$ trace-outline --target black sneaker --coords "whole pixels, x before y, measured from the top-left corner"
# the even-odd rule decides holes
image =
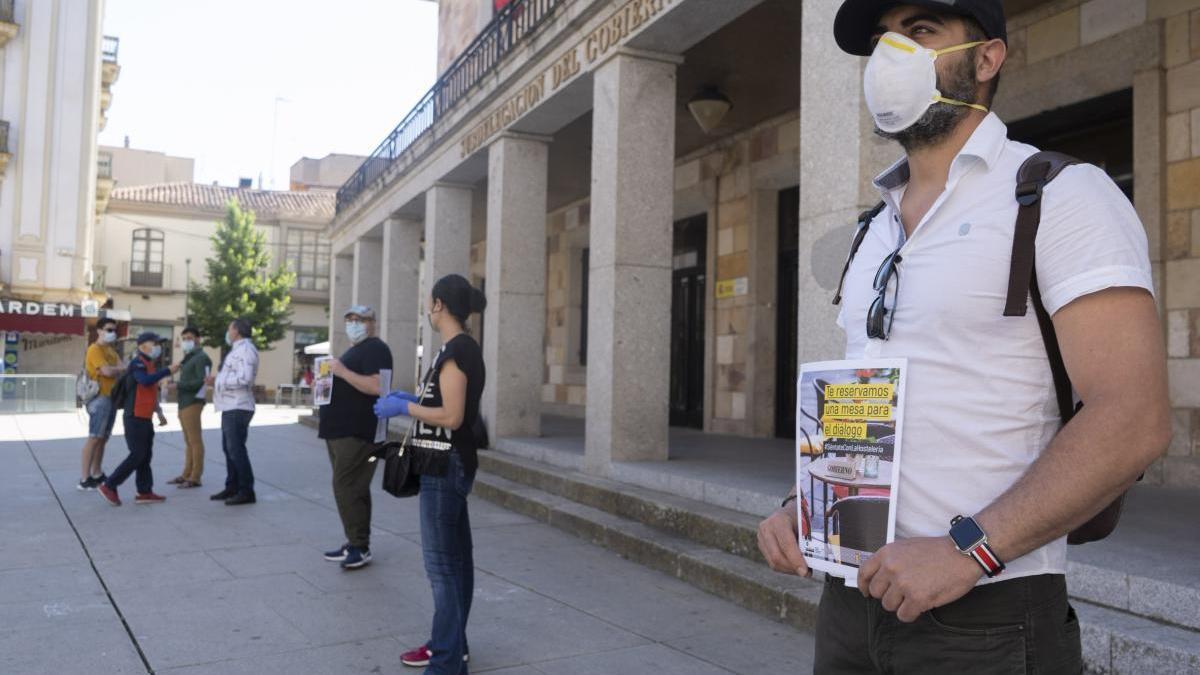
[[[357,569],[365,566],[371,562],[372,557],[368,548],[361,548],[352,546],[348,546],[346,550],[346,557],[341,563],[342,569]]]
[[[346,558],[348,550],[350,546],[348,543],[344,543],[339,549],[325,552],[323,556],[326,561],[342,563]]]
[[[235,496],[236,492],[232,490],[228,489],[223,490],[210,496],[209,499],[215,501],[223,501]]]
[[[225,505],[231,506],[256,503],[256,497],[253,491],[246,493],[239,493],[224,500]]]
[[[76,488],[79,491],[86,491],[95,490],[98,485],[101,481],[91,477],[81,480],[77,483]]]

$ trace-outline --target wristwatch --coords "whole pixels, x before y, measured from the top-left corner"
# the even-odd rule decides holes
[[[983,569],[988,578],[992,578],[997,576],[1005,569],[1005,565],[996,555],[989,545],[987,535],[972,517],[959,515],[951,521],[950,535],[959,552],[974,559]]]

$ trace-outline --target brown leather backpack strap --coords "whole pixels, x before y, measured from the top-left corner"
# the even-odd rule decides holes
[[[848,256],[844,266],[832,304],[839,305],[842,299],[842,292],[846,276],[850,266],[860,247],[869,229],[872,222],[886,206],[886,202],[880,201],[876,206],[860,214],[858,220],[858,227]]]
[[[1060,414],[1060,418],[1064,427],[1079,410],[1074,401],[1074,392],[1057,339],[1053,321],[1042,300],[1036,277],[1036,271],[1033,271],[1030,289],[1031,298],[1047,354]]]
[[[1019,206],[1013,242],[1009,282],[1004,315],[1010,317],[1025,316],[1027,312],[1027,301],[1034,283],[1035,263],[1035,244],[1041,216],[1041,200],[1044,188],[1067,166],[1079,163],[1077,159],[1061,153],[1045,151],[1034,154],[1025,161],[1019,169],[1017,179],[1016,196]]]
[[[1039,152],[1027,159],[1018,171],[1016,196],[1019,206],[1014,236],[1008,292],[1004,314],[1010,317],[1027,315],[1028,299],[1032,300],[1052,373],[1061,419],[1064,425],[1072,418],[1076,411],[1072,386],[1060,350],[1052,320],[1042,301],[1036,273],[1036,238],[1040,224],[1042,195],[1045,187],[1066,167],[1080,162],[1074,158],[1057,152]]]

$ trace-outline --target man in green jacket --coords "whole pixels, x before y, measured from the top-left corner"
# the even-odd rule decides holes
[[[211,371],[211,360],[199,344],[200,332],[196,326],[188,325],[181,334],[181,346],[184,353],[177,384],[178,410],[186,446],[184,468],[180,475],[168,482],[180,488],[200,487],[204,461],[204,450],[201,428],[201,415],[205,402],[205,379]]]

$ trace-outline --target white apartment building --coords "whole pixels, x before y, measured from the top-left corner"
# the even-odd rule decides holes
[[[0,0],[0,306],[0,330],[5,334],[5,369],[22,373],[65,373],[73,370],[86,345],[86,314],[95,317],[101,297],[92,293],[93,227],[110,185],[105,165],[98,165],[97,135],[106,122],[105,112],[111,104],[111,87],[119,75],[117,39],[102,35],[103,0]]]
[[[297,275],[292,297],[292,324],[285,338],[261,353],[258,382],[270,397],[280,384],[296,383],[303,347],[326,340],[328,322],[330,248],[325,232],[334,215],[334,193],[322,190],[295,192],[270,191],[191,183],[187,181],[146,185],[124,186],[120,180],[97,227],[95,247],[98,282],[109,295],[116,310],[127,310],[133,317],[128,331],[151,330],[173,338],[171,348],[178,348],[180,332],[186,325],[187,280],[200,284],[208,283],[206,259],[214,255],[211,240],[231,198],[237,200],[243,209],[255,211],[257,227],[265,233],[273,267],[289,264]],[[213,349],[209,354],[217,364],[220,355]]]

